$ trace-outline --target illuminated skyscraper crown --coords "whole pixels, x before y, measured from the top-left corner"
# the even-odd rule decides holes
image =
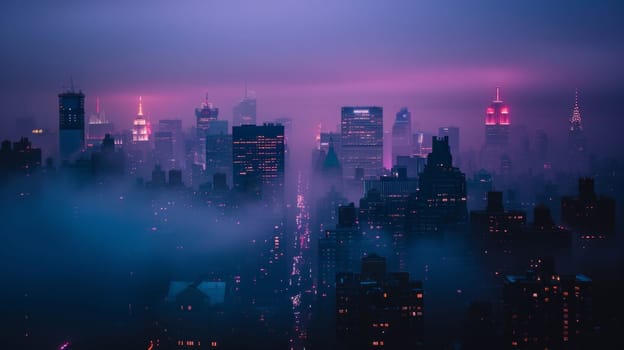
[[[485,125],[510,125],[509,113],[509,109],[503,102],[500,97],[500,87],[496,87],[496,98],[486,110],[486,114]]]
[[[575,101],[572,115],[570,119],[570,130],[582,130],[582,126],[581,122],[582,122],[578,98],[578,90],[576,90],[575,93]]]

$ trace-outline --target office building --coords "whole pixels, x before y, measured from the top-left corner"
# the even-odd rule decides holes
[[[361,273],[338,273],[336,277],[336,322],[337,348],[344,349],[422,349],[424,344],[424,293],[422,282],[409,279],[409,273],[386,273],[386,259],[373,254],[362,258]]]
[[[453,166],[452,157],[447,137],[441,138],[432,137],[432,151],[427,158],[427,163],[423,171],[419,176],[419,191],[417,195],[417,208],[416,212],[418,224],[417,231],[423,232],[438,231],[445,226],[465,222],[467,215],[466,181],[465,176],[458,168]]]
[[[397,157],[402,156],[409,156],[413,155],[413,144],[412,125],[411,114],[405,106],[400,111],[396,113],[396,117],[392,129],[392,165],[397,165]]]
[[[273,195],[279,197],[283,193],[285,165],[284,150],[284,126],[271,124],[265,124],[261,126],[251,125],[233,126],[232,143],[233,185],[237,191],[253,196],[265,195],[269,196]]]
[[[225,121],[225,130],[216,132],[210,129],[222,127],[222,124],[215,124],[214,122],[218,121],[219,109],[209,102],[207,94],[206,98],[199,108],[195,108],[196,124],[196,147],[197,151],[195,162],[199,164],[205,165],[206,155],[206,136],[209,134],[217,134],[222,133],[227,134],[227,121]]]
[[[531,261],[530,267],[524,275],[506,275],[504,285],[503,295],[505,324],[504,335],[508,347],[514,349],[579,349],[588,348],[587,340],[591,337],[593,332],[592,307],[592,280],[583,274],[571,275],[561,275],[555,272],[553,258],[539,258]]]
[[[383,170],[383,111],[381,107],[343,107],[341,115],[341,161],[343,168],[343,175],[348,178],[352,178],[356,177],[356,169],[362,169],[364,176],[375,176],[380,175]]]
[[[85,95],[80,91],[76,92],[72,89],[58,95],[59,103],[59,149],[62,162],[72,161],[79,152],[83,150],[85,143],[85,118],[84,101]]]

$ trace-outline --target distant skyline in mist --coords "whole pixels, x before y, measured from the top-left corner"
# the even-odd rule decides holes
[[[584,125],[590,137],[615,142],[623,125],[619,104],[624,98],[623,40],[624,3],[617,1],[530,1],[514,2],[488,1],[426,1],[400,0],[388,2],[354,0],[332,1],[165,1],[104,2],[66,1],[6,1],[0,14],[0,40],[4,51],[0,59],[0,90],[2,138],[11,134],[15,117],[34,116],[42,126],[58,127],[57,93],[73,79],[76,87],[85,91],[87,115],[95,111],[95,96],[100,96],[102,108],[119,130],[130,128],[137,111],[138,95],[143,96],[145,114],[155,123],[160,119],[180,118],[187,127],[193,125],[193,112],[208,92],[211,101],[220,109],[220,118],[231,120],[231,108],[243,96],[245,83],[258,95],[258,122],[290,116],[302,141],[312,143],[316,124],[322,122],[324,131],[333,130],[339,121],[341,105],[375,105],[384,107],[385,129],[390,131],[395,114],[403,105],[411,109],[415,128],[434,132],[439,126],[456,125],[462,128],[462,141],[477,149],[482,139],[484,110],[494,97],[494,87],[502,86],[502,97],[510,107],[512,125],[525,125],[531,137],[536,129],[547,129],[554,139],[563,139],[574,100],[574,88],[579,88]]]

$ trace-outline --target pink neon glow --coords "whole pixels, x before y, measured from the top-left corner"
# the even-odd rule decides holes
[[[68,348],[70,344],[69,342],[66,342],[62,344],[59,348],[59,350],[64,350]]]
[[[509,109],[507,107],[503,107],[501,110],[501,113],[504,114],[509,114]]]
[[[490,114],[494,114],[494,108],[490,107],[488,109],[487,107],[487,112],[485,113]]]

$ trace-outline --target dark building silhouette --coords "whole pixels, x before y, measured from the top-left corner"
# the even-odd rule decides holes
[[[227,121],[213,121],[211,124],[212,128],[209,129],[205,139],[205,172],[207,177],[209,178],[218,173],[228,174],[228,182],[231,182],[232,166],[232,134],[228,133]]]
[[[152,171],[151,181],[147,184],[151,187],[154,188],[161,188],[165,186],[167,182],[166,181],[166,174],[165,172],[159,164],[155,164],[154,168]]]
[[[441,138],[432,137],[432,152],[428,155],[427,162],[423,172],[419,176],[419,189],[416,206],[411,210],[417,212],[410,214],[417,216],[417,225],[414,229],[419,232],[425,232],[438,231],[447,225],[451,225],[465,222],[467,218],[466,193],[466,183],[465,174],[453,165],[447,137]]]
[[[84,148],[85,142],[85,121],[84,100],[85,96],[81,91],[76,92],[72,89],[58,95],[59,103],[59,148],[61,161],[65,162],[73,160],[77,154]]]
[[[18,142],[13,143],[11,147],[11,142],[7,140],[2,142],[0,150],[0,174],[4,173],[6,175],[13,173],[31,174],[41,166],[42,158],[41,148],[33,148],[31,142],[26,138],[22,137]]]
[[[375,255],[370,255],[362,259],[361,273],[339,273],[336,277],[336,326],[337,348],[344,349],[418,349],[423,347],[424,329],[424,293],[421,281],[409,280],[409,273],[387,273],[385,259]]]
[[[329,229],[325,231],[323,236],[319,239],[319,271],[318,282],[321,293],[330,294],[334,287],[336,272],[352,272],[358,269],[356,265],[360,258],[361,252],[361,232],[358,225],[357,218],[357,212],[353,202],[348,205],[343,205],[338,207],[338,223],[334,229]]]
[[[353,178],[356,174],[356,168],[362,168],[365,175],[379,175],[383,168],[383,109],[380,107],[342,107],[341,112],[341,136],[342,148],[340,152],[342,158],[341,161],[343,168],[343,175],[348,178]]]
[[[107,177],[112,176],[122,176],[125,172],[125,154],[120,150],[116,150],[114,138],[110,134],[106,134],[104,138],[101,141],[100,152],[93,152],[91,157],[94,174],[96,180],[102,180]]]
[[[182,175],[182,171],[178,169],[172,169],[168,171],[169,182],[168,180],[168,185],[173,188],[179,188],[183,187]]]
[[[251,196],[262,196],[270,200],[281,200],[283,193],[285,165],[284,144],[284,126],[271,124],[265,124],[261,126],[251,125],[233,126],[232,145],[233,169],[233,183],[236,190]]]
[[[514,235],[520,233],[526,224],[526,214],[524,211],[512,210],[505,210],[503,203],[503,193],[496,191],[488,192],[488,203],[485,210],[476,210],[470,212],[470,220],[473,231],[488,235],[491,237],[498,237],[492,235],[497,235],[501,237]]]
[[[580,178],[578,184],[579,191],[578,196],[564,196],[561,200],[561,216],[563,224],[584,234],[595,235],[599,235],[615,231],[615,202],[613,198],[605,197],[598,197],[595,192],[593,178]]]
[[[524,275],[509,275],[505,277],[503,295],[504,305],[505,329],[504,333],[507,346],[514,349],[583,349],[590,345],[586,342],[591,338],[593,331],[592,300],[592,280],[584,275],[560,275],[554,271],[554,260],[550,258],[541,258],[531,261],[530,267]]]
[[[396,166],[405,168],[407,177],[412,178],[418,178],[418,174],[422,172],[426,164],[426,157],[418,155],[414,155],[412,156],[397,156],[396,161]]]

